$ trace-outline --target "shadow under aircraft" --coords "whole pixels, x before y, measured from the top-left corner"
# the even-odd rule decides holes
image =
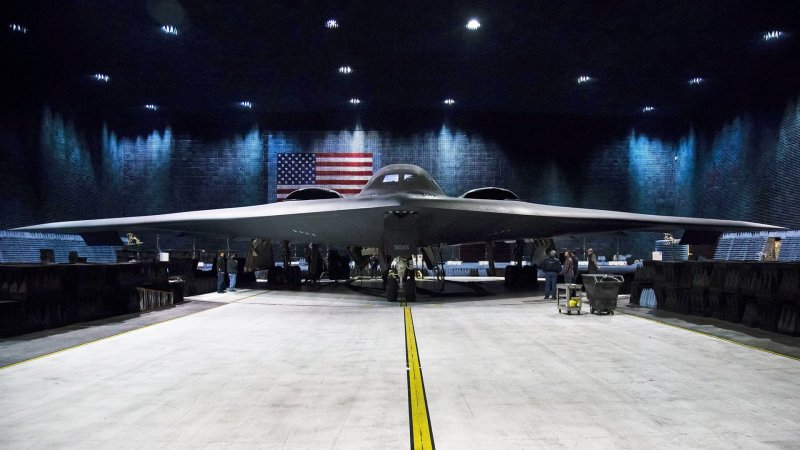
[[[398,289],[404,290],[408,300],[415,298],[415,280],[406,270],[409,258],[421,250],[429,267],[434,265],[436,246],[502,241],[547,240],[560,236],[621,231],[659,231],[679,229],[692,231],[719,233],[727,231],[779,230],[777,226],[741,221],[643,214],[604,210],[554,206],[523,202],[510,190],[493,187],[477,188],[455,198],[446,195],[427,171],[415,165],[398,164],[384,167],[374,175],[360,193],[352,197],[344,197],[333,189],[305,188],[294,191],[282,202],[251,206],[143,216],[60,222],[21,227],[15,230],[28,231],[73,233],[85,235],[102,232],[161,231],[210,234],[230,239],[264,239],[272,241],[327,243],[356,249],[356,257],[361,258],[361,248],[375,248],[381,263],[388,261],[387,254],[395,259],[386,286],[388,300],[396,300]]]

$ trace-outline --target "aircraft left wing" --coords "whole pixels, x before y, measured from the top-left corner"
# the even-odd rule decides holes
[[[261,237],[273,240],[283,240],[313,242],[328,242],[343,245],[361,245],[365,243],[377,244],[381,236],[383,215],[385,211],[399,208],[399,203],[396,199],[380,198],[338,198],[330,199],[275,203],[242,207],[194,211],[155,215],[60,222],[14,228],[21,231],[51,232],[80,234],[113,231],[121,233],[141,231],[161,231],[209,234],[232,239]]]

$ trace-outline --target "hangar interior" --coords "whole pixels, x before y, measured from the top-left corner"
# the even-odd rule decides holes
[[[152,0],[141,2],[10,1],[2,3],[3,106],[0,115],[0,372],[0,446],[7,448],[56,447],[427,448],[543,448],[795,447],[800,439],[800,416],[797,411],[800,346],[796,230],[800,229],[800,18],[792,1],[688,2],[441,2],[291,2]],[[414,164],[426,169],[450,197],[487,185],[509,189],[525,202],[651,214],[742,220],[785,227],[787,231],[725,236],[714,245],[692,250],[697,263],[650,262],[629,269],[615,315],[563,315],[538,290],[506,288],[499,277],[464,277],[435,294],[434,284],[412,304],[390,304],[374,294],[375,282],[305,284],[298,290],[270,287],[252,272],[238,291],[214,295],[214,280],[193,268],[198,254],[232,248],[246,255],[248,243],[215,237],[146,233],[139,252],[171,251],[172,261],[116,266],[119,247],[88,247],[75,235],[22,235],[11,228],[48,222],[134,216],[276,203],[282,196],[282,161],[297,155],[368,155],[372,173],[389,164]],[[559,250],[593,248],[607,260],[649,260],[663,232],[565,236],[554,242]],[[447,259],[463,261],[463,275],[485,275],[486,248],[481,244],[450,249]],[[170,292],[169,276],[185,274],[185,291],[164,301],[156,292]],[[514,243],[496,242],[493,255],[510,260]],[[289,251],[298,260],[308,242],[295,242]],[[48,265],[39,249],[55,250]],[[771,249],[776,263],[760,262]]]

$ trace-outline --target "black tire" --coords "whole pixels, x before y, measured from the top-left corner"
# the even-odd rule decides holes
[[[412,278],[404,282],[405,296],[407,302],[416,302],[416,285],[415,280]]]
[[[292,266],[291,269],[292,279],[292,283],[291,283],[293,287],[300,287],[302,283],[302,271],[300,267],[298,266]]]
[[[397,279],[393,276],[389,276],[386,281],[386,294],[388,302],[397,302],[398,292],[398,283]]]

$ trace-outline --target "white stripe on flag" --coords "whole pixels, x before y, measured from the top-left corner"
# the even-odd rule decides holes
[[[347,176],[333,175],[317,175],[316,178],[317,181],[322,180],[340,180],[344,179],[349,180],[359,180],[364,181],[364,185],[372,177],[368,176],[355,176],[351,175]]]
[[[316,173],[329,171],[344,172],[351,172],[372,171],[372,166],[358,166],[354,167],[342,166],[317,166],[316,171],[318,172]]]
[[[317,156],[316,159],[317,164],[324,163],[338,162],[357,163],[362,163],[369,164],[371,168],[371,166],[373,159],[371,158],[341,157],[321,157]]]

